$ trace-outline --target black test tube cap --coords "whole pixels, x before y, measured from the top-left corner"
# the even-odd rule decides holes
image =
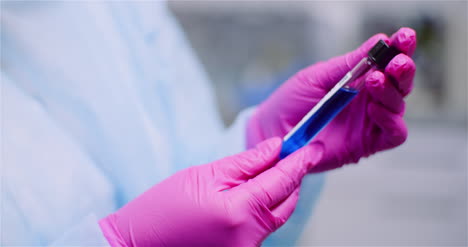
[[[368,53],[368,57],[373,60],[376,65],[379,69],[384,69],[387,65],[393,58],[394,57],[400,53],[401,53],[399,50],[394,47],[390,46],[382,40],[379,40],[372,48]]]

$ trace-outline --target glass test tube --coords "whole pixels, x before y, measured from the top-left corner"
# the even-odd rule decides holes
[[[384,69],[393,57],[400,53],[396,48],[388,46],[383,40],[379,40],[369,52],[367,57],[364,58],[336,84],[301,120],[283,139],[283,144],[280,157],[282,159],[310,142],[314,136],[318,133],[355,97],[365,84],[364,75],[373,68]]]

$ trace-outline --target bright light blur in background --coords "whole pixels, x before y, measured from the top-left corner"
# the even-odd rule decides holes
[[[240,110],[259,103],[288,78],[303,67],[354,49],[369,37],[378,32],[391,34],[404,25],[416,30],[418,37],[418,47],[414,57],[417,64],[417,72],[414,89],[407,101],[406,119],[409,126],[409,137],[406,143],[398,148],[361,161],[358,166],[350,166],[328,173],[326,185],[318,205],[300,240],[299,245],[343,246],[393,246],[397,245],[414,246],[467,246],[467,57],[467,1],[364,1],[360,2],[344,1],[237,1],[229,2],[173,1],[168,3],[180,23],[215,86],[220,111],[226,124],[230,124]]]

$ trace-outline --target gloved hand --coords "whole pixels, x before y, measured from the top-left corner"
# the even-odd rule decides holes
[[[272,138],[261,143],[254,149],[204,165],[192,167],[179,172],[153,187],[114,213],[103,219],[99,223],[104,234],[112,246],[259,246],[266,237],[285,223],[292,213],[298,200],[299,186],[302,178],[320,157],[323,150],[319,147],[311,146],[302,149],[277,163],[282,142],[280,138]]]
[[[292,77],[259,106],[249,121],[247,127],[247,146],[250,147],[267,138],[286,135],[306,114],[337,82],[365,56],[370,49],[380,38],[403,52],[392,59],[383,72],[377,71],[370,73],[366,79],[366,86],[340,114],[333,120],[312,140],[311,144],[324,146],[324,154],[318,164],[312,168],[309,172],[320,172],[336,168],[351,163],[357,163],[361,157],[366,157],[377,152],[395,147],[403,143],[407,137],[407,128],[403,119],[405,108],[404,96],[409,94],[413,86],[413,80],[415,73],[415,64],[411,58],[416,46],[416,36],[414,30],[407,28],[402,28],[389,38],[383,34],[378,34],[372,37],[355,50],[342,56],[337,57],[324,62],[320,62],[301,71]]]

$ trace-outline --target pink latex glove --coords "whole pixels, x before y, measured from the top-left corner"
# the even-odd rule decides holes
[[[281,148],[282,140],[276,137],[263,142],[254,149],[204,165],[192,167],[179,172],[153,187],[114,213],[103,219],[99,223],[104,234],[112,246],[259,246],[266,237],[285,223],[292,213],[298,200],[299,186],[302,178],[320,157],[323,150],[319,147],[312,146],[301,150],[278,162],[278,158]]]
[[[377,71],[370,73],[366,79],[366,86],[339,115],[333,120],[312,140],[311,144],[323,145],[325,150],[321,161],[309,171],[319,172],[337,168],[350,163],[357,163],[361,157],[366,157],[377,152],[395,147],[403,143],[407,137],[407,128],[403,119],[405,108],[404,96],[409,94],[413,86],[413,80],[415,73],[415,64],[411,58],[416,46],[416,35],[413,29],[407,28],[402,28],[389,38],[384,34],[378,34],[372,37],[355,50],[342,56],[336,57],[324,62],[320,62],[301,71],[292,77],[259,106],[249,121],[247,128],[247,143],[248,147],[273,136],[285,136],[302,118],[335,84],[365,56],[370,49],[380,38],[403,52],[392,59],[383,72]]]

